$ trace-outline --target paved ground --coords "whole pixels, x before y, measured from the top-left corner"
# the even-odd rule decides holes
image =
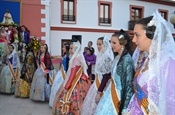
[[[52,115],[51,109],[48,104],[48,102],[35,102],[27,98],[16,98],[14,95],[0,94],[0,115]]]
[[[31,100],[27,98],[17,98],[13,95],[5,94],[1,94],[0,92],[0,115],[52,115],[51,109],[48,104],[48,102],[36,102]],[[60,66],[58,63],[60,63],[59,60],[52,60],[56,71],[57,71]],[[0,65],[0,71],[1,69],[2,65],[1,67]]]

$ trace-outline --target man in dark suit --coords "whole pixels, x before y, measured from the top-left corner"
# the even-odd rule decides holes
[[[27,31],[25,26],[22,26],[21,29],[22,30],[21,34],[22,40],[25,44],[29,44],[30,40],[30,35],[28,31]]]

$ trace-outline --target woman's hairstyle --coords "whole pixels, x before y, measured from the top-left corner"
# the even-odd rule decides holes
[[[87,42],[90,43],[92,46],[93,44],[93,42],[91,41]]]
[[[70,44],[69,43],[65,43],[64,45],[66,49],[66,52],[69,51],[70,47]]]
[[[48,52],[48,46],[49,45],[45,44],[46,52]]]
[[[148,16],[150,17],[143,18],[136,22],[136,24],[140,24],[143,25],[143,29],[147,32],[145,32],[146,36],[150,39],[153,39],[154,35],[154,34],[156,27],[155,25],[151,24],[151,19],[152,21],[153,16]]]
[[[93,55],[95,51],[93,47],[88,48],[89,52],[90,50],[91,55]]]
[[[98,38],[99,41],[100,39],[103,43],[104,37],[100,37],[101,38]]]
[[[9,46],[10,46],[14,49],[15,48],[14,45],[10,44]]]
[[[66,42],[66,43],[63,44],[64,47],[65,45],[66,51],[63,55],[64,56],[65,55],[69,56],[69,54],[70,44]]]
[[[18,52],[20,49],[21,51],[23,47],[23,42],[19,42],[18,45]],[[20,45],[21,43],[22,45]]]
[[[45,52],[48,52],[48,48],[47,44],[42,44],[43,47],[45,47]]]
[[[112,36],[113,37],[117,37],[119,40],[120,45],[124,45],[128,52],[130,52],[131,47],[130,46],[130,41],[131,41],[129,36],[122,28],[119,32],[115,32]]]
[[[27,52],[33,52],[29,45],[26,45],[25,48]]]
[[[84,50],[88,50],[88,47],[84,47]]]

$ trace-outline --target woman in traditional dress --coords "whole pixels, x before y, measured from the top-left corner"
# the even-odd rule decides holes
[[[27,51],[26,48],[26,44],[22,42],[19,42],[18,45],[18,53],[21,64],[25,63],[24,62]]]
[[[52,109],[53,109],[53,115],[61,115],[65,114],[76,115],[80,115],[80,110],[85,97],[89,88],[90,83],[89,83],[87,71],[87,66],[83,55],[81,52],[80,44],[78,41],[73,43],[73,51],[74,53],[70,60],[69,65],[69,67],[66,76],[63,86],[64,86],[64,89],[60,94],[55,100],[55,103]]]
[[[98,37],[97,44],[98,52],[97,59],[95,67],[96,78],[95,81],[90,88],[84,101],[83,104],[81,111],[81,115],[93,115],[95,111],[94,111],[96,107],[95,99],[96,93],[97,92],[99,87],[100,87],[100,84],[103,77],[107,77],[107,78],[109,77],[110,79],[111,75],[111,68],[110,70],[112,63],[112,62],[114,58],[114,57],[110,44],[109,39],[106,38],[108,37],[100,37],[99,39]]]
[[[10,46],[9,44],[9,50],[10,54],[7,57],[6,66],[4,66],[1,72],[0,77],[0,92],[7,93],[14,93],[15,88],[14,85],[15,87],[15,82],[17,78],[19,75],[20,64],[18,55],[15,48],[15,45],[11,44]]]
[[[18,34],[19,36],[17,28],[14,27],[12,30],[13,31],[14,43],[16,46],[17,47],[18,47],[19,39],[19,38]]]
[[[57,90],[58,92],[63,83],[65,78],[65,75],[68,69],[69,55],[69,51],[70,45],[67,43],[66,42],[63,46],[62,50],[63,52],[62,65],[60,69],[60,71],[59,69],[56,75],[51,89],[51,93],[50,97],[49,104],[52,108],[53,105],[53,101],[54,103],[55,96],[57,92]]]
[[[5,41],[7,41],[8,35],[8,34],[5,29],[6,28],[2,26],[1,28],[0,26],[0,38]]]
[[[8,44],[7,37],[8,35],[4,28],[5,27],[1,27],[0,32],[0,66],[1,64],[0,70],[0,72],[3,66],[2,64],[6,64],[7,63],[3,61],[5,61],[7,56],[9,53]]]
[[[18,53],[18,54],[21,66],[22,68],[24,63],[23,53],[25,55],[27,51],[25,48],[25,47],[21,42],[22,46],[21,49],[19,44],[17,48],[18,50],[17,49]],[[20,97],[21,93],[20,88],[19,90],[20,86],[21,80],[20,78],[21,74],[16,78],[15,87],[15,95],[16,97]],[[22,51],[19,51],[19,47],[21,50]],[[21,72],[21,68],[20,69],[20,74]],[[15,46],[17,45],[16,43]],[[23,50],[24,49],[26,50]],[[23,61],[22,62],[22,60],[23,60]]]
[[[46,44],[45,44],[41,46],[41,55],[39,57],[38,69],[35,71],[32,82],[31,86],[30,95],[30,99],[37,101],[45,101],[49,100],[50,96],[51,85],[52,85],[55,73],[54,68],[52,64],[51,57],[48,51],[48,48]]]
[[[134,81],[134,86],[135,92],[132,98],[128,107],[128,114],[133,115],[174,115],[175,113],[175,90],[173,89],[175,86],[175,74],[174,70],[175,66],[175,42],[174,42],[172,34],[168,26],[168,24],[166,20],[162,17],[158,11],[156,11],[152,16],[148,17],[142,19],[137,22],[134,28],[134,37],[132,41],[137,44],[139,50],[141,51],[145,51],[149,54],[147,58],[142,60],[142,63],[137,67],[135,76]]]
[[[111,67],[112,71],[111,72],[112,76],[111,81],[99,102],[96,109],[95,115],[119,115],[124,113],[126,109],[133,94],[132,83],[134,71],[134,64],[132,59],[129,53],[130,47],[130,40],[129,36],[125,31],[121,30],[120,31],[113,34],[111,38],[111,42],[112,48],[114,53],[117,53]],[[98,91],[96,97],[100,97],[102,93]]]
[[[25,48],[27,52],[26,53],[26,54],[23,66],[21,70],[21,75],[16,84],[16,87],[14,87],[18,89],[17,91],[15,88],[15,96],[20,97],[29,97],[30,92],[30,88],[34,72],[35,72],[34,60],[34,56],[32,52],[31,53],[30,49],[27,48],[27,45],[26,48]]]

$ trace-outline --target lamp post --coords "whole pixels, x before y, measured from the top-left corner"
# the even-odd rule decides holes
[[[175,29],[175,10],[173,14],[170,18],[170,21],[174,26]]]

